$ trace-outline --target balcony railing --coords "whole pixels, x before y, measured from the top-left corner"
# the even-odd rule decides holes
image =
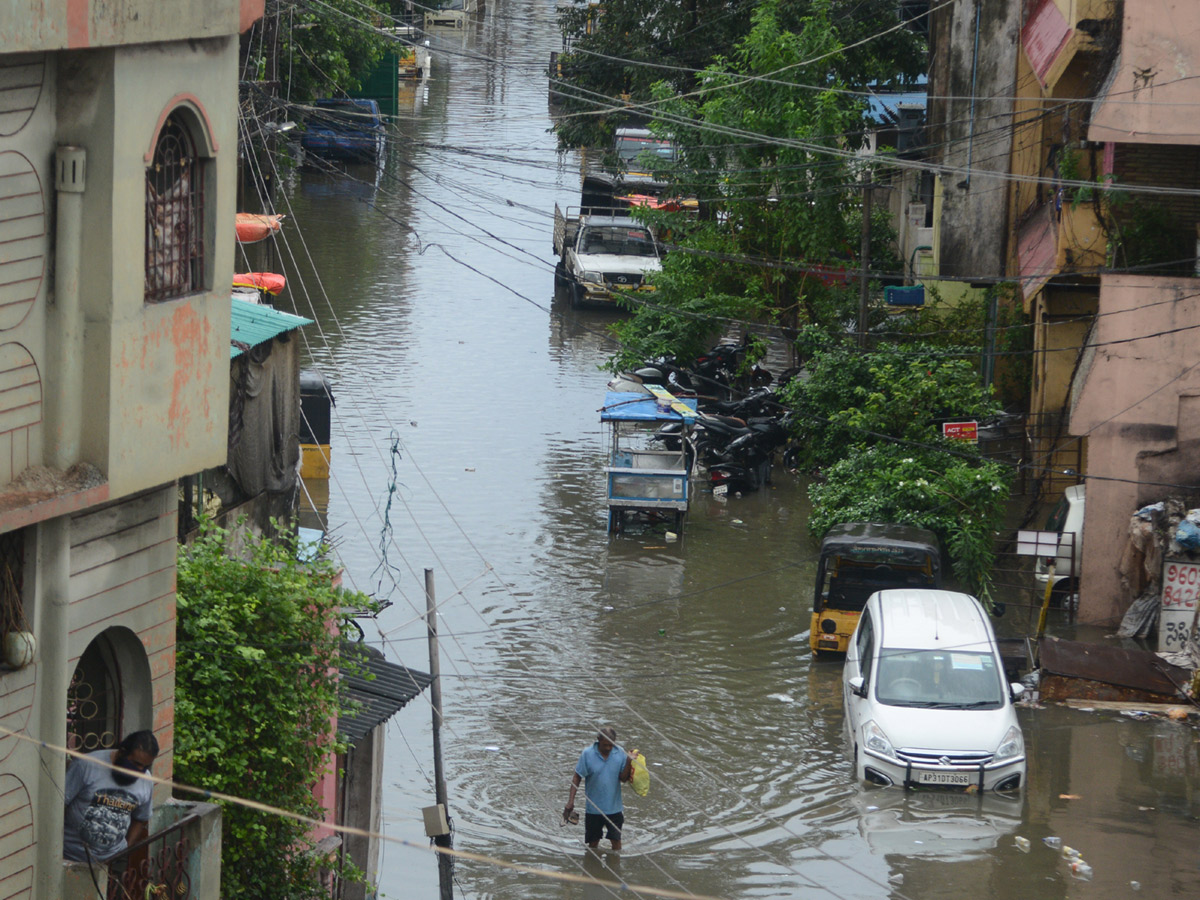
[[[216,900],[219,896],[220,858],[220,810],[215,805],[172,801],[155,810],[152,834],[99,866],[69,864],[64,896],[96,896],[99,889],[106,900]],[[86,887],[86,894],[73,892],[72,887]]]

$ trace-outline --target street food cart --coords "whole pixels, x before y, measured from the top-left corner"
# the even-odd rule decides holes
[[[690,497],[690,478],[693,457],[687,439],[696,419],[696,400],[678,399],[662,388],[657,388],[655,394],[624,392],[607,392],[600,420],[610,427],[611,438],[606,473],[609,532],[619,532],[626,514],[642,515],[657,519],[668,518],[674,523],[676,532],[682,532]],[[671,423],[678,425],[667,441],[654,438],[659,429]]]

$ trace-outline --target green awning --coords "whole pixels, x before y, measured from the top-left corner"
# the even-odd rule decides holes
[[[277,310],[270,306],[250,302],[233,297],[232,302],[230,359],[235,358],[246,350],[264,343],[281,334],[314,323],[310,319]]]

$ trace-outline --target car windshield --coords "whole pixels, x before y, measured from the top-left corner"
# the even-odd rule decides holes
[[[585,228],[579,239],[579,252],[587,254],[603,254],[652,257],[656,255],[652,239],[647,229],[623,225],[621,226],[592,226]]]
[[[881,703],[897,706],[956,709],[994,709],[1003,706],[1002,683],[994,655],[975,651],[883,649],[880,653],[876,678],[876,697]]]
[[[675,149],[669,141],[648,137],[619,136],[616,142],[616,150],[623,164],[629,167],[641,162],[641,154],[645,151],[649,151],[653,156],[673,162],[675,158]]]

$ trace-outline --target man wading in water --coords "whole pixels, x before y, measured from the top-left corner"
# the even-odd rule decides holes
[[[590,849],[596,849],[602,837],[607,837],[615,853],[621,851],[621,830],[624,822],[621,783],[631,781],[633,758],[616,744],[616,731],[610,724],[599,729],[595,743],[582,751],[574,773],[567,804],[563,812],[564,821],[570,820],[578,787],[583,780],[586,799],[585,826],[585,842]]]

